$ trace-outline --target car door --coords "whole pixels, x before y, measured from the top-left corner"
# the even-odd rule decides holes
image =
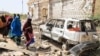
[[[55,19],[52,19],[48,21],[45,25],[47,27],[44,28],[44,32],[43,32],[45,36],[49,37],[50,39],[51,37],[51,33],[53,26],[54,28],[54,25],[55,21],[54,23]]]
[[[79,27],[79,25],[77,21],[69,20],[71,21],[66,22],[66,27],[64,32],[64,36],[65,38],[70,40],[75,41],[79,40],[79,31],[76,31],[75,28],[78,27]]]
[[[52,29],[52,33],[51,31],[52,35],[52,39],[56,40],[57,42],[59,39],[63,34],[64,28],[63,30],[64,24],[64,20],[57,19],[55,24],[53,28]]]

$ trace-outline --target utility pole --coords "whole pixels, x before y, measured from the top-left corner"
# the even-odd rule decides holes
[[[40,9],[39,4],[39,0],[37,1],[38,5],[38,19],[40,19]]]
[[[23,13],[23,0],[22,1],[22,15]]]
[[[65,1],[61,0],[62,4],[62,6],[61,17],[63,17],[63,12],[64,2]]]
[[[53,17],[52,13],[53,15],[52,10],[53,10],[52,7],[52,1],[54,0],[49,0],[49,8],[48,6],[49,9],[48,14],[49,12],[48,17],[50,19],[54,18]]]

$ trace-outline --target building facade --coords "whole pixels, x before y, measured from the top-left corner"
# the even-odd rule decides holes
[[[62,17],[67,18],[88,18],[92,16],[93,10],[93,1],[95,0],[51,0],[52,2],[52,6],[51,4],[52,10],[52,17],[54,18],[58,18]]]
[[[93,8],[92,5],[93,7],[93,0],[29,0],[28,4],[29,8],[29,10],[33,15],[33,19],[43,19],[41,20],[56,18],[70,17],[73,18],[87,18],[91,17]]]
[[[43,20],[47,19],[48,15],[48,10],[49,0],[29,0],[28,4],[29,10],[29,12],[33,14],[33,18],[34,20],[37,19],[43,19]],[[30,2],[31,1],[33,2]]]

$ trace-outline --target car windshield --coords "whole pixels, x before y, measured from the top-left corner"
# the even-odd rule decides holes
[[[92,20],[81,20],[80,22],[81,30],[82,32],[89,31],[96,31]]]

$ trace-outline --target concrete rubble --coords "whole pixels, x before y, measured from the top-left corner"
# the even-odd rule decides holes
[[[1,53],[0,56],[67,56],[65,55],[70,56],[66,54],[68,53],[67,52],[69,51],[64,50],[66,49],[64,44],[62,48],[62,49],[57,48],[57,47],[50,43],[49,42],[48,40],[43,40],[40,38],[36,36],[34,37],[35,39],[35,43],[34,43],[30,45],[30,49],[33,49],[33,46],[36,50],[35,51],[31,50],[33,51],[27,50],[24,48],[19,48],[20,47],[15,44],[15,42],[14,42],[10,39],[8,37],[7,42],[4,42],[0,41],[0,48],[3,48],[9,50],[7,51],[3,51],[2,53],[0,52]],[[23,35],[22,39],[22,43],[23,41],[22,46],[20,46],[21,47],[25,47],[23,43],[25,43],[25,38]],[[40,52],[41,47],[42,49]],[[73,55],[69,55],[71,56]],[[3,39],[3,38],[2,37],[2,39]],[[1,50],[0,49],[0,51],[1,51]],[[47,51],[44,51],[45,50]]]
[[[24,49],[20,49],[15,45],[13,45],[14,43],[9,46],[6,45],[8,44],[4,42],[0,42],[0,47],[3,48],[11,50],[14,50],[12,51],[2,52],[2,54],[0,56],[66,56],[67,52],[68,51],[57,50],[59,49],[53,48],[51,46],[47,41],[47,40],[41,42],[41,44],[42,42],[41,47],[43,51],[41,52],[36,52],[38,51],[34,52],[28,51]],[[48,51],[46,53],[44,50],[48,48],[52,48]],[[13,46],[13,48],[8,48],[12,46]],[[43,43],[44,43],[44,44],[43,45]],[[46,44],[46,45],[45,46],[45,44]]]
[[[34,52],[28,51],[29,50],[18,48],[20,47],[16,45],[11,39],[7,39],[7,42],[2,42],[4,41],[1,42],[0,40],[0,56],[26,56],[24,55],[29,56],[33,56],[32,52],[33,53]]]
[[[9,52],[4,52],[1,54],[0,55],[1,56],[35,56],[35,54],[27,53],[26,53],[19,51],[7,51]]]

